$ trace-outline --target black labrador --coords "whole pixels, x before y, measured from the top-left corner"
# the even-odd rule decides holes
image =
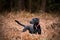
[[[34,34],[39,33],[37,34],[41,34],[41,28],[39,24],[39,19],[37,18],[33,18],[30,22],[30,24],[33,24],[31,26],[27,26],[23,24],[16,20],[14,21],[16,22],[20,25],[24,27],[23,32],[26,32],[24,31],[29,30],[29,33]]]

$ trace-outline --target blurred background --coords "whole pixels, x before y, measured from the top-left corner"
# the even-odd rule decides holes
[[[19,11],[23,10],[31,12],[39,12],[41,10],[45,12],[59,12],[60,10],[60,1],[58,0],[0,0],[0,12],[3,11],[18,11],[19,9]]]
[[[0,40],[60,40],[60,0],[0,0]],[[30,23],[29,23],[32,18],[35,18],[36,17],[40,19],[40,22],[39,22],[41,26],[41,31],[42,29],[41,34],[42,35],[36,34],[30,34],[28,30],[25,32],[21,32],[23,28],[23,27],[19,25],[14,21],[17,20],[23,24],[28,25],[30,25]]]

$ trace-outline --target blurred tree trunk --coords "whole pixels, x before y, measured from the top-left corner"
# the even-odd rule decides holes
[[[38,12],[40,10],[41,0],[38,0],[37,3],[36,7],[37,6],[36,12],[37,11]]]
[[[24,0],[18,0],[18,4],[17,5],[19,9],[23,10],[24,8]]]
[[[32,0],[29,0],[29,12],[31,12],[32,2]]]
[[[24,9],[27,11],[29,11],[29,0],[24,0]]]
[[[48,0],[41,0],[41,5],[40,9],[45,12],[46,5],[46,1]]]

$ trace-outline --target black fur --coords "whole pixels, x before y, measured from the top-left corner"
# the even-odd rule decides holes
[[[19,21],[15,20],[15,22],[16,22],[20,25],[24,27],[23,32],[26,32],[24,31],[29,30],[29,33],[34,34],[36,33],[41,34],[41,28],[39,24],[39,19],[37,18],[33,18],[30,22],[30,24],[33,24],[31,26],[27,26],[20,23]]]

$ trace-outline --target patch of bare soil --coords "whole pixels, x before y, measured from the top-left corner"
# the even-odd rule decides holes
[[[0,15],[0,40],[60,40],[60,17],[46,13],[42,13],[38,14],[37,12],[37,14],[33,14],[26,12],[21,12],[13,13],[15,12],[11,12],[5,15]],[[29,21],[33,18],[34,18],[37,17],[40,19],[40,23],[42,32],[41,35],[35,34],[30,34],[27,30],[26,32],[22,32],[23,27],[19,25],[14,21],[17,20],[26,25],[29,25]]]

